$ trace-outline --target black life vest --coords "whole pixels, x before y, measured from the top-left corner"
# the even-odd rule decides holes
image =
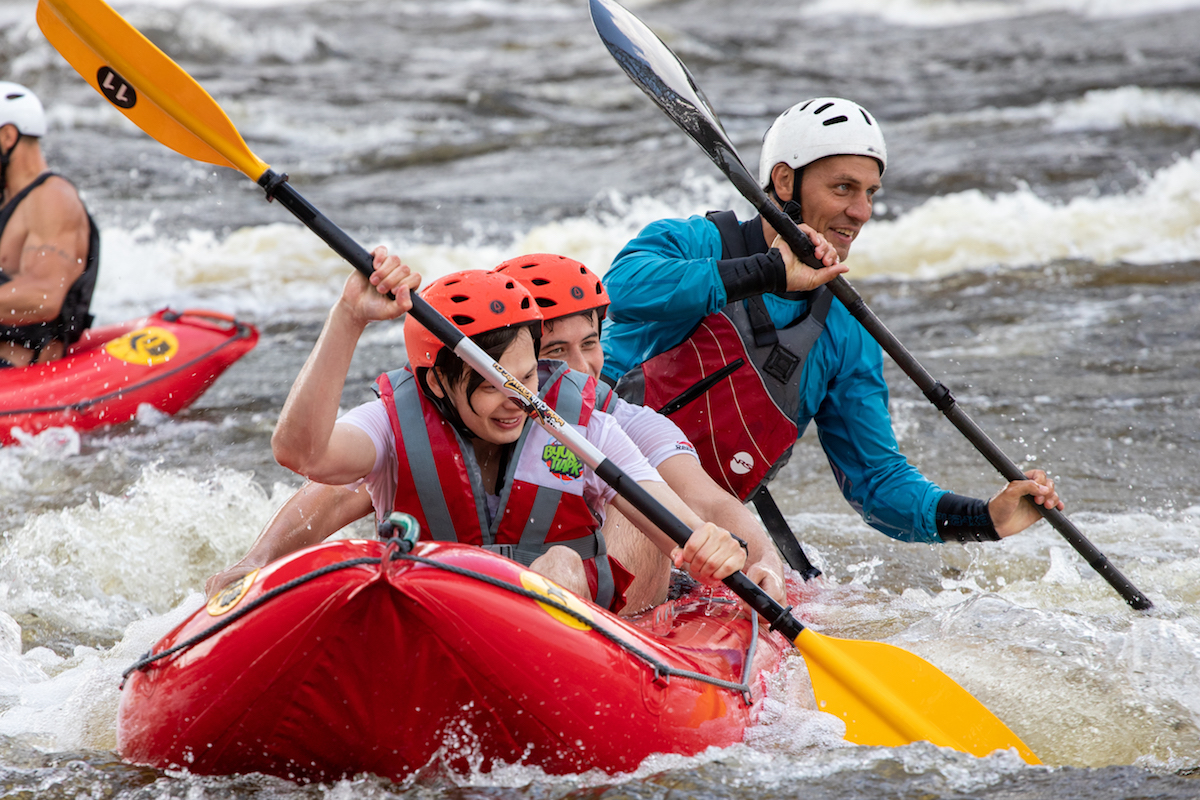
[[[800,404],[799,385],[804,362],[823,330],[833,294],[822,286],[808,294],[809,307],[804,316],[783,330],[776,328],[760,295],[734,302],[705,318],[681,344],[652,358],[625,374],[617,383],[616,392],[628,402],[644,404],[671,417],[696,448],[702,464],[713,479],[744,501],[772,478],[788,460],[798,435],[796,420]],[[707,214],[721,234],[724,259],[749,256],[735,213],[728,211]]]
[[[53,320],[17,326],[0,325],[0,341],[7,341],[33,350],[35,362],[39,354],[50,342],[58,340],[69,346],[79,340],[84,330],[92,325],[94,318],[89,312],[90,304],[98,275],[100,244],[99,232],[91,216],[87,214],[89,229],[88,251],[84,271],[68,289],[58,316]],[[18,193],[0,209],[0,234],[1,236],[16,208],[27,195],[56,173],[46,171]],[[0,270],[0,285],[13,279]]]

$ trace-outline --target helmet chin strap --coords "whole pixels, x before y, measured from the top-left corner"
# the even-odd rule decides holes
[[[0,149],[0,196],[6,195],[7,191],[6,177],[11,155],[15,148],[19,144],[21,137],[19,130],[18,135],[12,147],[7,150]]]
[[[789,200],[785,202],[781,202],[781,207],[784,213],[797,224],[802,223],[802,212],[800,203],[793,200]]]
[[[12,151],[17,149],[22,133],[17,130],[17,138],[13,140],[12,146],[6,150],[0,149],[0,198],[5,197],[8,192],[8,165],[12,160]]]
[[[782,202],[772,182],[769,193],[787,216],[798,225],[803,222],[801,204],[794,199]],[[808,299],[809,292],[792,292],[784,291],[774,293],[775,295],[788,300],[795,300]],[[798,195],[799,182],[803,167],[794,170],[793,189],[793,198]]]
[[[798,195],[799,185],[803,167],[793,169],[793,188],[792,192],[793,198],[787,201],[782,201],[777,192],[772,181],[770,189],[770,195],[777,203],[783,212],[798,225],[802,223],[802,211],[800,203],[795,199]]]

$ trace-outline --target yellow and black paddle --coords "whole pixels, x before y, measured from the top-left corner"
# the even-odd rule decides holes
[[[277,199],[356,268],[368,275],[372,270],[372,256],[329,221],[250,151],[222,109],[191,77],[101,0],[38,0],[37,21],[50,42],[87,81],[148,134],[187,157],[239,170],[261,185],[269,198]],[[844,720],[849,742],[892,747],[921,740],[982,756],[999,749],[1015,748],[1028,763],[1040,763],[1030,749],[980,702],[934,666],[911,653],[888,644],[825,637],[807,628],[740,572],[724,581],[744,600],[794,643],[807,662],[819,708]],[[558,438],[645,515],[681,545],[691,532],[661,505],[429,305],[414,296],[413,315],[498,388],[521,403],[527,413]]]

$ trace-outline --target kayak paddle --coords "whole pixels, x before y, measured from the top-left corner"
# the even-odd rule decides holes
[[[50,42],[87,81],[151,136],[190,158],[237,169],[257,182],[358,270],[369,275],[372,271],[371,255],[328,220],[250,151],[221,108],[191,77],[101,0],[39,0],[37,21]],[[792,641],[806,659],[819,708],[845,721],[848,741],[869,745],[894,746],[922,740],[982,756],[999,749],[1015,748],[1028,763],[1040,763],[1030,749],[982,704],[940,670],[910,652],[886,644],[825,637],[806,627],[739,571],[725,580],[728,587]],[[691,531],[542,401],[414,293],[411,314],[495,386],[522,405],[527,414],[553,434],[642,513],[682,547]]]
[[[745,167],[712,108],[682,61],[640,20],[614,0],[589,0],[593,22],[601,40],[624,71],[660,108],[702,148],[740,192],[758,210],[801,260],[815,268],[823,266],[814,259],[812,243],[790,218],[774,204]],[[826,284],[832,292],[939,410],[1008,481],[1025,480],[1026,476],[961,408],[947,387],[934,379],[872,311],[843,275]],[[1061,511],[1034,504],[1038,511],[1077,551],[1108,582],[1133,609],[1146,610],[1153,605]]]

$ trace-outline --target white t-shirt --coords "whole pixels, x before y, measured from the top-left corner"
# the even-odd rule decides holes
[[[678,426],[667,417],[648,407],[629,403],[614,395],[607,411],[647,459],[650,465],[656,469],[666,460],[676,455],[687,454],[699,460],[695,448]]]
[[[396,493],[398,464],[395,439],[383,400],[379,399],[356,407],[341,417],[336,424],[351,424],[368,435],[375,446],[375,461],[371,472],[358,483],[366,483],[378,518],[382,519],[392,511]],[[610,414],[594,411],[585,430],[586,439],[635,481],[661,481],[663,480]],[[591,509],[603,519],[605,508],[617,494],[589,468],[583,467],[583,496]],[[488,496],[488,506],[493,517],[498,503],[498,497]],[[528,420],[525,424],[537,424]]]

